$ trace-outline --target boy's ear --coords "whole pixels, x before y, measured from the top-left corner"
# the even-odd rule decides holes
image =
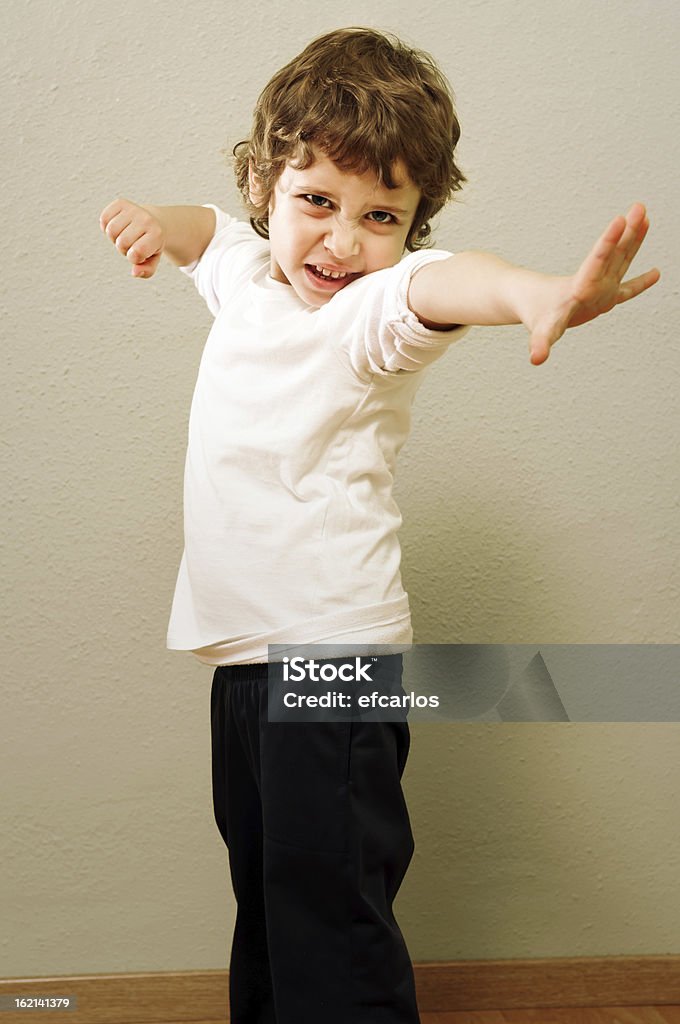
[[[259,177],[255,172],[251,161],[249,161],[249,193],[250,201],[256,206],[260,205],[262,198],[262,192],[261,181]]]

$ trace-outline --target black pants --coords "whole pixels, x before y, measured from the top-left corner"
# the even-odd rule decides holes
[[[217,667],[213,680],[211,698],[213,797],[216,823],[226,844],[237,910],[230,965],[230,1017],[232,1024],[415,1024],[419,1022],[411,960],[391,907],[411,859],[414,843],[401,783],[411,741],[407,722],[352,721],[280,723],[268,721],[267,664]]]

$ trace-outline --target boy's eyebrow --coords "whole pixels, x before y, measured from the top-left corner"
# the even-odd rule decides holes
[[[295,186],[296,189],[309,194],[319,194],[324,196],[337,202],[337,197],[330,191],[318,185],[314,185],[303,183]],[[403,215],[407,214],[410,210],[386,204],[376,202],[373,208],[377,210]]]

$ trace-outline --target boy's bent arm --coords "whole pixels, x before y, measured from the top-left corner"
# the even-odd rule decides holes
[[[598,240],[576,273],[571,276],[555,276],[535,272],[512,265],[489,253],[465,252],[426,265],[414,273],[408,292],[408,306],[426,326],[462,324],[493,325],[524,323],[530,333],[531,362],[538,365],[548,358],[550,348],[567,329],[589,321],[652,286],[661,276],[656,268],[626,282],[622,281],[650,226],[643,205],[635,203],[626,217],[615,218]]]
[[[99,216],[100,227],[122,255],[132,264],[131,275],[138,278],[150,278],[156,273],[163,251],[176,266],[185,266],[200,258],[214,235],[216,226],[216,214],[212,208],[199,206],[187,206],[165,207],[143,206],[121,197],[108,204]]]

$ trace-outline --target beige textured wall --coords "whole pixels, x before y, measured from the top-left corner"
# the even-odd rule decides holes
[[[0,975],[6,976],[225,967],[234,914],[225,850],[211,816],[208,669],[163,647],[180,546],[182,475],[189,402],[211,316],[189,283],[167,263],[151,281],[136,281],[98,229],[98,212],[117,194],[156,204],[216,202],[235,213],[240,207],[219,150],[243,137],[255,97],[270,74],[319,32],[351,23],[387,28],[435,54],[453,81],[463,128],[460,157],[470,183],[440,224],[436,243],[447,248],[486,248],[538,269],[568,273],[612,216],[640,198],[648,203],[652,225],[640,269],[659,264],[663,282],[638,302],[568,336],[544,367],[530,367],[522,328],[477,329],[433,369],[420,392],[413,435],[402,457],[397,490],[404,515],[404,570],[419,640],[434,642],[678,642],[678,163],[678,9],[671,0],[546,0],[408,3],[258,3],[256,7],[215,0],[186,3],[19,0],[2,13],[3,228],[3,523],[7,531],[3,669]],[[416,725],[405,781],[418,848],[396,908],[415,960],[680,952],[678,725],[509,725]]]

